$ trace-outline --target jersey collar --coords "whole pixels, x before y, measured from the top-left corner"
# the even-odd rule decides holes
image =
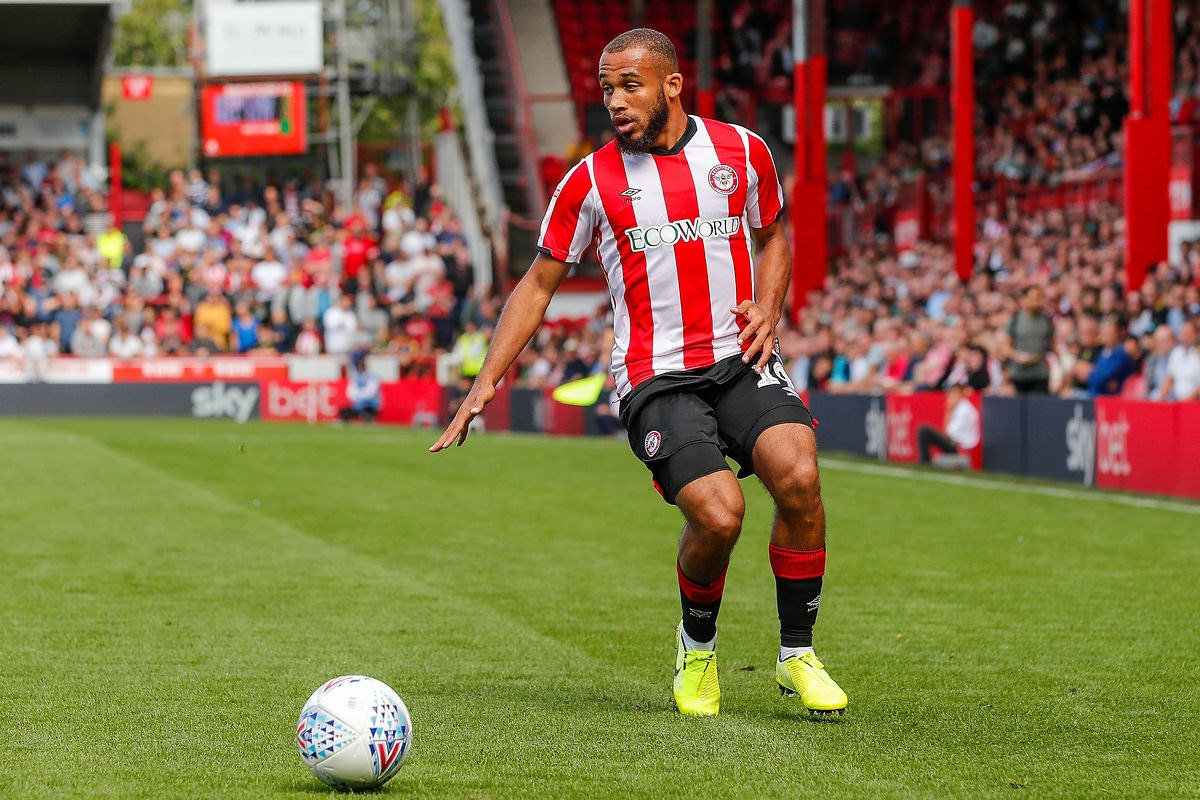
[[[651,155],[660,156],[668,156],[680,153],[686,146],[697,132],[697,125],[694,118],[689,115],[687,125],[683,134],[677,142],[670,149],[662,148],[653,148],[648,151]]]

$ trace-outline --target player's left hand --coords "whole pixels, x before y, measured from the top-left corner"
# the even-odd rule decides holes
[[[751,300],[745,300],[729,310],[745,322],[738,338],[739,345],[749,341],[749,346],[744,350],[742,360],[749,364],[758,352],[754,366],[755,372],[761,372],[767,365],[772,352],[778,317],[770,313],[763,307]]]

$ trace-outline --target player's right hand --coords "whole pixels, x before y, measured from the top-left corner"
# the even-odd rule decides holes
[[[461,446],[467,438],[471,421],[482,412],[484,408],[495,396],[495,387],[490,384],[477,384],[471,390],[440,438],[429,448],[429,452],[434,453],[447,449],[457,440],[457,446]]]

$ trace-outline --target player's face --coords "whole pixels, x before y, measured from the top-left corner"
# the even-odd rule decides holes
[[[599,78],[605,105],[613,122],[618,145],[626,152],[647,152],[654,147],[663,145],[658,142],[668,121],[669,109],[666,91],[667,79],[675,76],[663,76],[653,57],[641,47],[615,53],[604,52],[600,61]]]

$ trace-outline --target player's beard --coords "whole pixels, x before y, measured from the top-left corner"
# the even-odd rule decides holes
[[[655,145],[656,141],[668,122],[669,108],[664,91],[660,88],[656,104],[649,114],[644,128],[640,134],[626,135],[617,130],[615,137],[619,148],[626,153],[648,153]]]

